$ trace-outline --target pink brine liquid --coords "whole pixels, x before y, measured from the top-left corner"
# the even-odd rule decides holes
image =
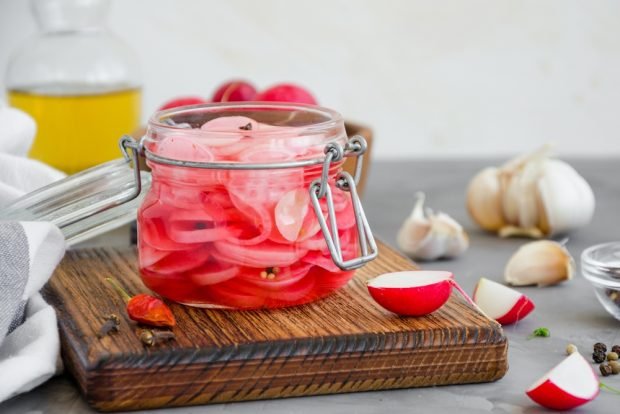
[[[310,201],[309,188],[312,181],[320,178],[321,165],[282,169],[207,169],[174,166],[149,161],[153,177],[153,184],[138,213],[139,257],[141,275],[146,285],[155,292],[176,302],[196,306],[242,309],[271,308],[303,304],[325,296],[346,284],[353,275],[353,271],[343,271],[334,264]],[[246,117],[221,117],[203,124],[202,130],[225,128],[240,133],[202,140],[178,134],[167,137],[148,148],[153,152],[168,158],[207,162],[285,162],[320,155],[307,153],[318,149],[301,144],[293,138],[285,141],[286,145],[260,142],[244,131],[278,127],[258,123]],[[359,249],[350,194],[331,186],[344,260],[354,257]],[[332,184],[340,166],[335,164],[330,172]],[[323,215],[327,216],[326,199],[320,199]]]

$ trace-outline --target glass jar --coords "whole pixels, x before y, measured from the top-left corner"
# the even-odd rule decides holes
[[[192,306],[239,309],[272,308],[302,304],[324,297],[347,283],[353,275],[353,270],[376,256],[376,247],[356,193],[354,178],[342,171],[343,157],[358,155],[365,150],[363,139],[348,140],[341,115],[325,108],[285,104],[244,103],[240,104],[215,104],[174,109],[154,114],[141,145],[152,173],[152,185],[138,212],[138,244],[140,272],[144,282],[150,289],[171,300]]]
[[[135,129],[140,123],[140,82],[135,53],[119,39],[107,31],[104,24],[109,4],[107,0],[31,0],[31,6],[41,32],[18,49],[10,59],[6,75],[9,104],[27,112],[36,120],[38,131],[29,155],[68,173],[73,173],[118,157],[118,137]]]
[[[620,320],[620,242],[609,242],[591,246],[583,251],[581,257],[581,270],[582,274],[592,285],[599,301],[606,311],[612,315],[616,319]]]
[[[0,211],[0,219],[50,221],[58,225],[70,244],[93,237],[135,218],[137,202],[139,270],[144,283],[155,292],[174,301],[193,306],[230,309],[272,308],[297,305],[321,298],[340,288],[351,279],[355,270],[377,256],[377,247],[356,191],[366,145],[362,136],[347,138],[342,117],[329,109],[307,105],[245,102],[212,104],[170,109],[157,113],[150,119],[145,137],[139,143],[126,135],[119,141],[125,157],[79,173],[22,197]],[[346,157],[358,157],[354,177],[341,169]],[[140,155],[146,158],[152,174],[131,167],[140,164]]]

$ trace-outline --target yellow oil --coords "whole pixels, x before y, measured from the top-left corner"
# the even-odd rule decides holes
[[[130,88],[111,92],[69,95],[47,94],[38,91],[8,90],[8,97],[10,105],[23,110],[31,115],[37,123],[37,133],[29,156],[71,174],[93,166],[122,156],[118,144],[119,137],[134,131],[140,122],[141,93],[139,88]]]

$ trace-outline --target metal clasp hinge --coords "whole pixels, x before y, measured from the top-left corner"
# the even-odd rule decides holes
[[[309,189],[312,204],[333,261],[341,270],[353,270],[376,258],[378,254],[378,249],[358,195],[356,185],[360,180],[363,159],[363,155],[367,148],[366,142],[362,136],[354,136],[347,143],[344,148],[335,143],[328,144],[325,149],[325,159],[323,163],[321,178],[312,182]],[[342,191],[350,192],[355,218],[361,254],[357,257],[344,261],[331,189],[328,182],[329,178],[329,170],[332,162],[337,162],[348,156],[357,156],[354,178],[347,172],[340,172],[336,178],[335,184],[338,189]],[[326,197],[328,225],[320,204],[320,199]]]
[[[135,182],[134,191],[121,200],[120,200],[114,205],[122,204],[132,200],[139,196],[142,190],[142,184],[139,163],[139,158],[142,151],[141,144],[128,135],[123,135],[119,141],[119,146],[125,160],[133,163],[133,167]],[[131,150],[131,156],[129,153]]]

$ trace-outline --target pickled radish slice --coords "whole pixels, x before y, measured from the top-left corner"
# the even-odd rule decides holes
[[[330,272],[338,272],[342,270],[334,263],[330,253],[323,253],[319,251],[310,251],[307,255],[303,257],[302,262],[310,264],[317,266]]]
[[[299,245],[308,250],[312,250],[327,251],[327,245],[323,233],[319,231],[313,236],[306,239],[299,243]]]
[[[219,160],[226,160],[237,161],[237,154],[256,144],[255,138],[239,136],[241,138],[234,143],[229,145],[219,146],[216,140],[216,145],[206,144],[212,147],[211,149]]]
[[[163,258],[149,267],[150,270],[161,274],[181,273],[200,266],[209,259],[209,252],[203,247],[192,250],[187,250],[171,252]]]
[[[259,289],[250,290],[243,293],[239,287],[240,283],[230,284],[236,279],[233,279],[222,283],[208,286],[208,290],[205,293],[205,298],[221,306],[239,309],[256,309],[265,306],[266,298]]]
[[[235,206],[242,215],[244,219],[241,223],[232,223],[233,229],[236,225],[241,231],[235,242],[242,245],[252,245],[260,243],[266,240],[271,232],[273,227],[273,223],[269,213],[262,205],[258,204],[251,205],[245,202],[240,198],[231,193],[231,200]]]
[[[192,247],[185,243],[180,243],[172,240],[167,233],[163,219],[153,219],[141,218],[138,223],[139,233],[139,239],[154,248],[164,251],[174,251],[191,249]]]
[[[259,144],[246,148],[245,150],[238,154],[238,160],[245,162],[282,162],[294,160],[296,157],[297,153],[289,148],[276,146],[267,144]]]
[[[214,160],[214,154],[204,146],[196,142],[194,138],[180,135],[176,136],[167,137],[158,144],[155,152],[159,155],[167,158],[188,161],[192,161],[209,162]],[[182,167],[180,170],[184,170]],[[178,166],[176,169],[179,170]]]
[[[149,267],[169,254],[169,251],[167,251],[155,248],[143,242],[141,242],[139,246],[139,262],[141,267]]]
[[[195,269],[188,274],[190,280],[196,284],[202,286],[211,285],[221,283],[235,277],[239,274],[240,270],[238,266],[225,265],[220,262],[214,261],[209,261],[199,268]]]
[[[284,195],[277,204],[275,208],[275,223],[282,236],[287,240],[292,242],[297,240],[300,234],[305,218],[308,213],[310,200],[308,192],[301,189],[297,189],[289,192]]]
[[[316,280],[316,288],[322,291],[331,292],[335,290],[340,288],[348,283],[351,279],[353,277],[354,271],[341,271],[336,273],[324,270],[325,269],[320,269],[315,272],[314,273]]]
[[[224,241],[215,241],[214,245],[216,249],[212,253],[217,260],[221,260],[227,263],[250,267],[263,268],[267,266],[276,266],[280,267],[289,266],[300,260],[308,251],[293,245],[285,245],[267,241],[262,242],[259,244],[250,246],[240,245],[234,242]]]
[[[250,131],[256,130],[260,127],[258,122],[250,118],[242,116],[227,116],[216,118],[204,123],[200,128],[201,130],[213,132],[222,132],[225,136],[232,135],[238,132],[241,136],[244,134],[250,134]]]
[[[219,226],[211,222],[199,221],[195,222],[183,221],[178,221],[170,224],[168,232],[172,240],[181,243],[191,243],[189,244],[211,242],[232,237],[233,237],[240,232],[233,228]]]
[[[259,269],[253,268],[244,268],[239,274],[239,279],[261,287],[267,289],[283,289],[298,282],[307,275],[312,265],[301,263],[290,267],[274,268],[263,268]]]

